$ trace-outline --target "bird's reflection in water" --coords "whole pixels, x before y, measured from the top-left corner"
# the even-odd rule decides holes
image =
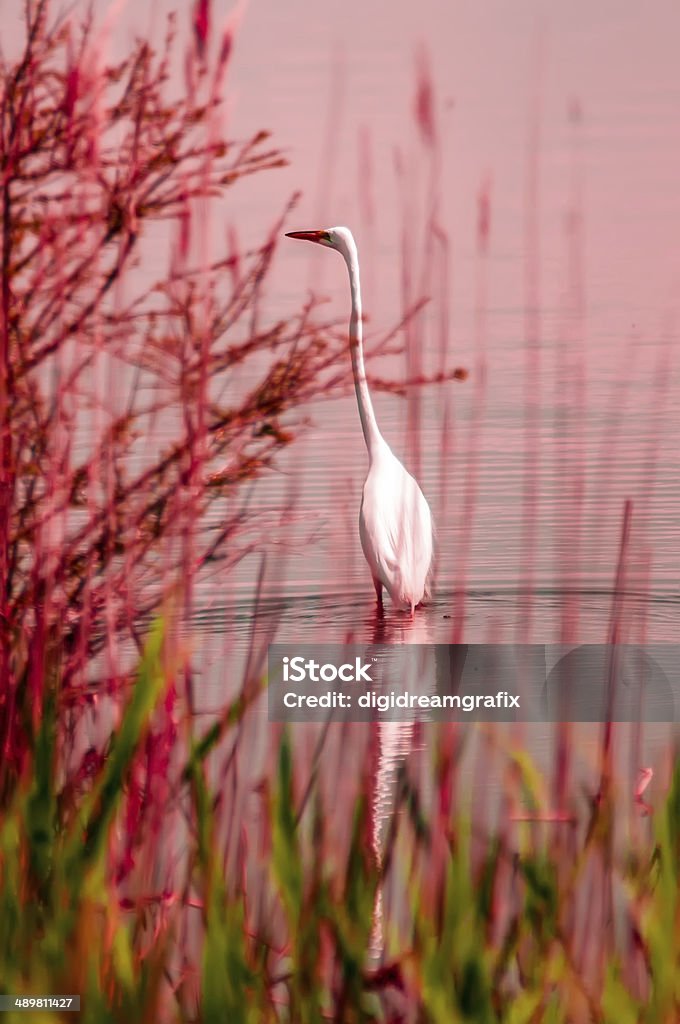
[[[408,623],[407,631],[398,620],[375,622],[372,655],[385,659],[385,679],[390,680],[390,652],[394,650],[396,634],[403,636],[398,661],[398,681],[402,690],[419,694],[466,694],[470,696],[485,695],[506,687],[513,693],[522,695],[522,709],[527,707],[524,699],[538,692],[545,677],[545,655],[541,645],[449,645],[432,643],[432,625],[424,618]],[[373,848],[378,865],[382,862],[386,826],[393,810],[400,761],[418,754],[420,728],[416,723],[432,718],[432,712],[404,709],[402,721],[379,721],[375,724],[378,740],[378,769],[375,778],[373,800]],[[371,955],[379,959],[384,947],[383,924],[383,893],[379,890],[376,901],[371,947]],[[475,720],[494,719],[481,707],[475,711]],[[526,711],[510,713],[509,719],[520,718]],[[391,708],[390,715],[397,713]]]
[[[382,846],[387,823],[393,811],[397,778],[400,762],[413,753],[415,725],[412,712],[406,712],[410,717],[402,721],[377,721],[373,726],[377,731],[378,753],[378,768],[375,776],[372,805],[372,845],[377,865],[382,864]],[[413,646],[412,656],[402,661],[405,679],[415,682],[423,678],[435,678],[435,651],[431,624],[423,618],[410,619],[403,615],[384,617],[376,615],[373,621],[372,645],[391,647],[395,645]],[[377,959],[381,957],[384,945],[383,922],[383,891],[379,888],[375,902],[373,928],[370,945],[370,955]]]
[[[399,762],[411,752],[415,723],[387,721],[377,723],[379,751],[378,760],[378,770],[376,775],[373,794],[372,821],[373,834],[371,838],[375,860],[378,865],[382,865],[382,846],[386,823],[392,813]],[[383,893],[382,886],[377,890],[374,908],[373,927],[369,948],[370,956],[377,959],[382,957],[384,945],[383,916]]]
[[[374,644],[403,645],[434,644],[434,629],[431,621],[423,615],[410,618],[407,614],[396,612],[390,615],[382,614],[377,610],[372,612],[364,621],[362,631],[367,640]]]

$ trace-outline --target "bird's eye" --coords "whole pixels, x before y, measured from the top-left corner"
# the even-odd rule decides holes
[[[329,232],[325,231],[324,230],[321,234],[322,240],[329,243],[331,242],[331,237]]]

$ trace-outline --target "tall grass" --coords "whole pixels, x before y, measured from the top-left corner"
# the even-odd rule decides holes
[[[436,788],[426,807],[415,779],[402,767],[379,860],[368,841],[375,760],[370,741],[361,745],[358,724],[351,725],[354,764],[348,786],[330,787],[326,766],[346,751],[346,726],[332,725],[321,737],[313,767],[301,765],[285,733],[278,738],[267,775],[251,796],[259,808],[241,821],[237,867],[225,874],[220,825],[231,812],[231,787],[212,782],[205,764],[216,735],[206,735],[170,774],[166,814],[179,797],[187,827],[182,870],[175,872],[175,888],[141,892],[140,882],[124,884],[112,874],[112,856],[121,826],[128,824],[135,760],[159,739],[153,723],[182,661],[159,620],[150,634],[133,689],[107,754],[77,792],[65,793],[59,779],[53,703],[47,704],[25,774],[4,814],[0,828],[0,964],[3,992],[33,995],[50,991],[81,994],[83,1020],[391,1021],[675,1021],[679,1012],[680,770],[676,767],[667,799],[655,811],[644,839],[629,850],[614,852],[614,820],[626,798],[611,783],[589,810],[564,823],[566,842],[541,818],[547,808],[541,782],[523,752],[495,748],[509,775],[501,826],[494,828],[477,813],[467,816],[455,798],[456,758],[445,757],[447,725],[427,736]],[[242,699],[225,717],[221,739],[240,757],[238,729],[248,703]],[[377,960],[370,944],[377,889],[384,889],[383,952]],[[134,855],[162,860],[161,831],[144,836]],[[509,825],[508,811],[523,805],[533,819]],[[177,947],[188,917],[194,919],[193,938]]]

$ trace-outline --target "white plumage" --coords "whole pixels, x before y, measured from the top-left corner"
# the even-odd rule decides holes
[[[379,431],[366,378],[363,355],[361,304],[358,255],[351,231],[344,226],[329,229],[288,233],[290,237],[313,241],[335,249],[341,253],[348,268],[352,303],[349,333],[350,349],[358,408],[369,458],[368,473],[364,484],[359,523],[361,546],[371,571],[379,605],[382,609],[382,586],[386,589],[395,607],[412,612],[428,593],[428,582],[433,552],[433,535],[430,509],[420,487],[393,453]]]

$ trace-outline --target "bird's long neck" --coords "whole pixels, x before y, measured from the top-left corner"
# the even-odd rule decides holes
[[[363,353],[361,296],[358,260],[355,252],[350,252],[346,257],[346,263],[349,271],[351,298],[351,314],[349,330],[349,340],[356,396],[361,423],[370,461],[372,461],[383,440],[378,427],[366,377]]]

